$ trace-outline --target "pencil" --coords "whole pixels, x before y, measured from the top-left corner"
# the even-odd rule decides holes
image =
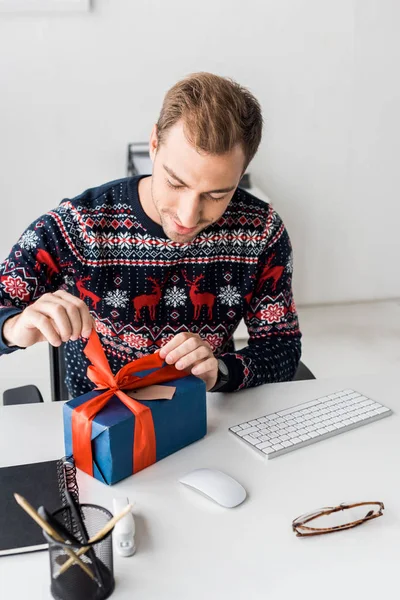
[[[131,510],[133,506],[132,504],[128,504],[119,514],[110,519],[102,529],[91,538],[89,539],[89,543],[92,544],[98,541],[108,533],[115,525],[119,520],[128,514]],[[59,573],[60,575],[66,571],[73,563],[71,558],[66,561],[61,567]],[[87,552],[90,548],[89,545],[81,548],[77,552],[78,557]]]
[[[28,501],[16,492],[14,495],[16,501],[35,522],[49,535],[55,540],[66,544],[63,539],[50,524],[45,521],[29,503]],[[72,565],[75,561],[91,579],[95,579],[92,571],[73,551],[73,550],[64,546],[65,551],[69,554],[70,558],[68,561]]]

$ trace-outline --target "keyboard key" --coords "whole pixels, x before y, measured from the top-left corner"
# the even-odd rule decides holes
[[[293,445],[294,444],[290,441],[282,441],[282,446],[287,447],[289,447]]]
[[[326,428],[322,427],[318,429],[317,428],[317,432],[321,435],[322,435],[328,432],[328,430]]]
[[[269,442],[264,442],[256,445],[257,448],[261,450],[263,450],[265,448],[271,447],[271,443]]]
[[[371,400],[366,400],[361,402],[360,401],[359,405],[364,407],[373,404],[373,401]]]
[[[271,444],[274,445],[280,443],[280,438],[274,438],[270,440]]]
[[[278,444],[273,445],[272,448],[275,450],[280,450],[284,448],[284,446],[282,446],[282,445],[278,443]]]
[[[239,426],[234,426],[236,427],[232,427],[231,430],[231,431],[236,432],[241,430],[241,427]]]
[[[266,454],[266,455],[270,454],[274,452],[274,449],[272,447],[268,447],[263,449],[262,448],[262,452]]]
[[[295,444],[301,443],[302,441],[299,437],[295,437],[291,439],[292,443]]]
[[[360,413],[359,416],[361,417],[362,421],[364,421],[368,419],[370,417],[368,417],[366,412],[362,412],[364,413]]]
[[[329,432],[334,431],[336,428],[332,425],[327,425],[326,428]]]
[[[243,429],[240,431],[236,432],[236,435],[238,435],[241,437],[248,435],[257,431],[259,430],[255,427],[252,428],[249,428]]]
[[[278,415],[283,416],[299,411],[301,409],[307,409],[319,404],[318,400],[314,400],[297,406],[286,409],[277,413]]]
[[[245,435],[244,437],[243,435],[243,439],[250,443],[250,444],[255,445],[258,443],[258,439],[255,438],[249,435]]]

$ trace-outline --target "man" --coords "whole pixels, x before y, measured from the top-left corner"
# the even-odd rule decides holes
[[[159,118],[151,133],[150,153],[153,164],[152,175],[118,180],[87,191],[72,200],[65,200],[55,209],[38,219],[27,229],[0,268],[0,354],[47,340],[54,347],[66,342],[66,382],[71,394],[76,396],[92,388],[86,377],[87,362],[82,351],[94,323],[114,373],[124,364],[147,353],[158,351],[165,362],[190,371],[205,381],[207,390],[232,391],[265,383],[292,379],[300,358],[300,334],[292,290],[292,253],[288,235],[279,217],[269,205],[238,188],[239,181],[259,147],[262,131],[262,118],[259,104],[249,91],[231,80],[207,73],[196,73],[179,82],[167,92]],[[232,336],[243,316],[249,330],[249,346],[235,353]]]

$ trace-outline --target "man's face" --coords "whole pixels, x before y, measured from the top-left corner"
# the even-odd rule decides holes
[[[156,126],[154,127],[150,142],[150,154],[153,161],[153,174],[151,180],[151,194],[153,205],[163,230],[171,240],[182,243],[190,242],[205,228],[219,219],[225,211],[242,176],[245,158],[242,148],[238,144],[231,152],[221,155],[199,154],[185,137],[182,120],[169,129],[162,144],[158,145]]]

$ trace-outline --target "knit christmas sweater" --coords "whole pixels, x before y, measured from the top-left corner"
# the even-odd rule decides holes
[[[73,199],[65,199],[53,210],[36,220],[22,235],[0,267],[0,331],[5,320],[20,311],[46,293],[62,289],[83,299],[89,308],[112,370],[115,374],[124,364],[156,350],[180,332],[194,332],[209,342],[216,356],[222,357],[229,369],[229,382],[219,391],[233,391],[265,383],[292,380],[300,358],[301,348],[299,325],[292,293],[292,251],[288,234],[279,216],[269,204],[238,188],[225,212],[219,220],[205,229],[190,243],[177,243],[167,238],[161,226],[152,221],[142,208],[138,193],[139,176],[111,182],[86,191]],[[83,353],[84,339],[66,343],[66,384],[73,397],[91,390],[94,385],[85,377],[88,363]],[[233,334],[243,317],[249,333],[248,346],[236,352],[234,347]],[[0,336],[0,354],[13,352]]]

